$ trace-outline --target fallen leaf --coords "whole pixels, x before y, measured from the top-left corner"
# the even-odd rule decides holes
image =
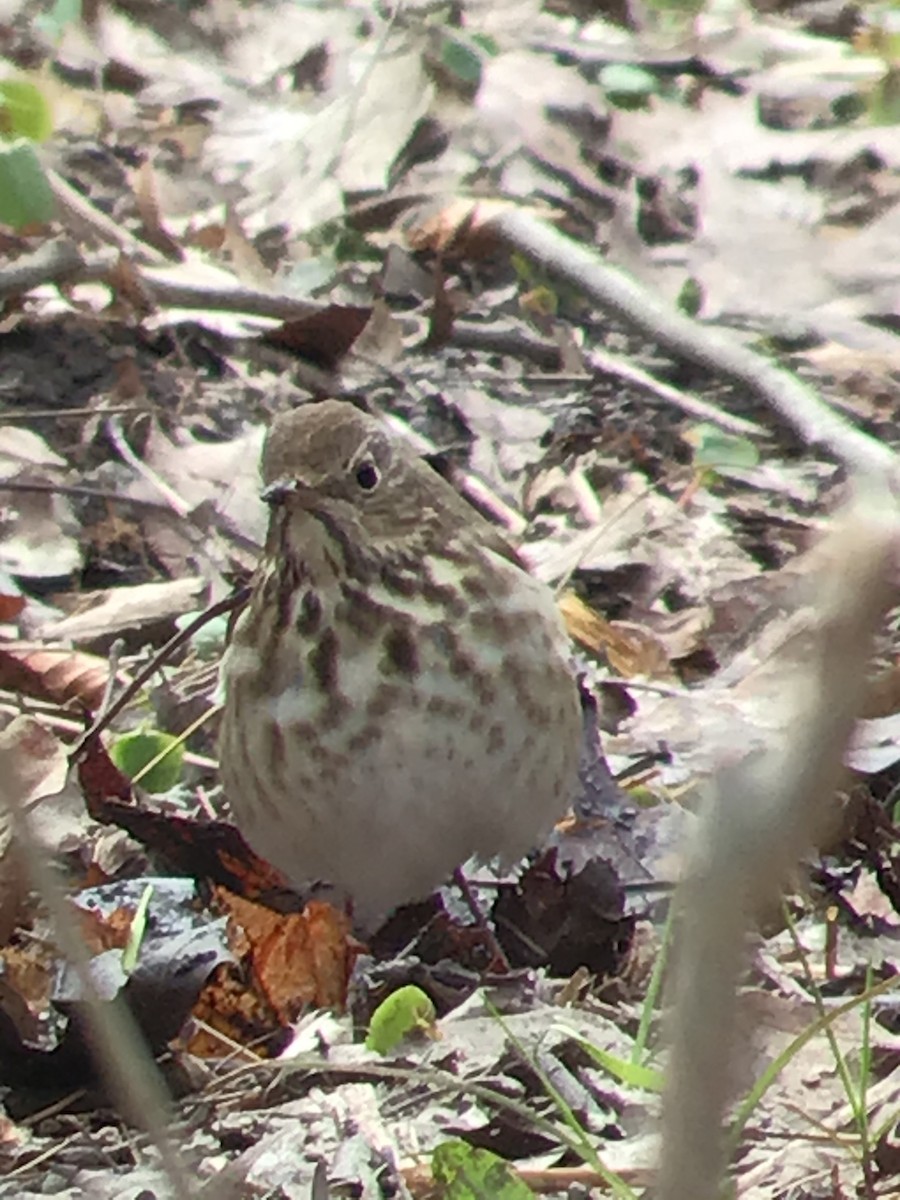
[[[15,644],[0,645],[0,687],[18,694],[63,705],[75,702],[88,711],[95,711],[100,705],[109,680],[109,664],[107,660],[87,653],[66,649],[36,649],[30,645],[20,647]],[[117,679],[124,685],[128,681],[121,672]]]
[[[353,954],[349,940],[350,926],[348,918],[326,903],[311,901],[302,913],[282,914],[218,888],[219,898],[225,908],[240,925],[249,942],[249,954],[255,976],[266,999],[279,1019],[286,1024],[294,1020],[304,1006],[343,1008],[346,1000],[346,991]]]

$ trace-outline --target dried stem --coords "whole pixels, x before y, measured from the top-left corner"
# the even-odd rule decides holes
[[[884,491],[857,500],[837,522],[824,547],[829,565],[819,581],[819,620],[814,643],[802,676],[785,680],[785,734],[782,744],[721,773],[702,819],[692,864],[678,895],[681,921],[670,1028],[671,1044],[659,1200],[718,1200],[723,1169],[721,1127],[729,1092],[731,1055],[739,976],[746,960],[746,936],[760,914],[779,899],[802,855],[815,845],[829,813],[828,801],[839,781],[843,754],[861,708],[873,636],[888,602],[898,527],[893,503]]]

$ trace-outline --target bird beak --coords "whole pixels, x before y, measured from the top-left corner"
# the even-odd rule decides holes
[[[282,504],[287,497],[295,493],[298,488],[298,482],[294,479],[287,478],[274,481],[261,491],[261,498],[263,502],[272,507]]]

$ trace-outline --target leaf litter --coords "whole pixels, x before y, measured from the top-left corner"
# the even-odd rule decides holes
[[[699,304],[702,330],[722,327],[797,372],[884,444],[897,443],[897,132],[882,83],[895,69],[873,12],[852,31],[746,9],[737,22],[697,5],[690,32],[664,4],[628,25],[567,5],[463,3],[453,19],[436,7],[218,3],[202,6],[108,7],[41,33],[13,3],[2,54],[9,73],[50,66],[56,126],[42,153],[75,198],[57,186],[59,221],[34,230],[5,227],[3,416],[0,430],[0,565],[10,575],[0,635],[0,713],[34,722],[5,730],[7,763],[31,764],[29,781],[14,784],[81,904],[128,880],[104,921],[128,928],[148,888],[151,938],[138,952],[152,999],[130,997],[136,1012],[163,1006],[171,1021],[149,1041],[175,1065],[191,1169],[208,1179],[225,1165],[249,1187],[308,1195],[321,1156],[331,1181],[416,1189],[432,1148],[459,1136],[543,1177],[542,1188],[598,1184],[607,1168],[637,1195],[653,1180],[658,1100],[584,1059],[579,1038],[628,1063],[664,936],[662,922],[707,779],[784,735],[783,680],[806,669],[822,567],[813,543],[845,492],[846,471],[747,384],[735,385],[622,318],[502,239],[503,214],[519,209],[603,251],[653,295]],[[523,539],[523,554],[542,579],[569,587],[561,599],[596,706],[575,820],[516,878],[475,874],[510,958],[524,972],[483,985],[487,949],[449,894],[396,920],[370,948],[354,943],[336,909],[308,908],[241,844],[216,785],[216,662],[190,638],[156,666],[102,736],[111,741],[144,728],[188,736],[182,779],[152,800],[117,772],[96,740],[80,747],[78,775],[64,781],[67,752],[105,704],[109,680],[133,681],[191,614],[247,579],[264,532],[255,461],[271,413],[326,394],[360,397],[387,413],[473,501]],[[896,973],[896,628],[888,619],[878,638],[871,703],[847,753],[833,837],[790,905],[805,957],[772,913],[740,995],[744,1060],[734,1063],[735,1100],[789,1047],[778,1081],[760,1098],[731,1167],[738,1196],[890,1194],[898,1168],[890,1153],[897,1064],[889,1002],[860,1003],[833,1021],[834,1040],[796,1043],[821,1016],[816,986],[833,1005]],[[155,1167],[101,1090],[90,1102],[121,1146],[115,1171],[93,1155],[84,1118],[51,1110],[68,1088],[96,1086],[77,1012],[49,983],[63,963],[45,910],[25,888],[13,821],[0,858],[4,1014],[19,1031],[2,1037],[11,1090],[1,1194],[32,1195],[47,1157],[59,1190],[161,1187]],[[414,984],[437,1006],[437,1042],[409,1033],[386,1058],[360,1046],[379,1003]],[[698,455],[697,420],[669,401],[680,392],[750,426],[755,464],[716,469]],[[837,1077],[835,1054],[854,1065],[869,1045],[867,1148]],[[28,278],[9,273],[62,234],[71,241],[65,263]],[[434,1159],[441,1171],[491,1171],[490,1160],[455,1161],[456,1150]],[[312,1010],[325,1003],[352,1014],[327,1024]],[[654,1016],[651,1063],[663,1065]]]

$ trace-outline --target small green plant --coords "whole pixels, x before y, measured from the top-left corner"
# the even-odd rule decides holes
[[[607,98],[615,107],[628,110],[635,110],[648,107],[652,97],[659,94],[661,90],[658,78],[651,72],[642,67],[626,63],[613,63],[606,66],[599,72],[598,81]]]
[[[224,650],[227,634],[229,615],[223,614],[206,621],[192,636],[189,643],[194,653],[203,661],[219,660]],[[176,619],[175,625],[179,631],[185,629],[200,616],[199,611],[192,611]]]
[[[139,782],[150,793],[161,793],[171,790],[181,779],[184,753],[183,739],[155,729],[142,728],[120,736],[112,744],[108,753],[114,764],[133,782]]]
[[[136,967],[144,937],[146,933],[149,907],[153,895],[154,889],[152,884],[148,884],[144,889],[130,926],[128,941],[122,955],[122,968],[126,975],[130,975]]]
[[[696,469],[725,475],[731,469],[743,470],[755,467],[759,462],[759,454],[756,447],[749,439],[726,433],[714,425],[704,423],[695,426],[686,432],[685,439],[693,448],[693,463]]]
[[[55,214],[55,203],[52,191],[34,147],[35,142],[46,140],[53,131],[52,115],[43,93],[33,82],[23,78],[0,80],[0,221],[17,229],[48,222]]]
[[[693,459],[694,475],[679,500],[680,507],[685,507],[699,489],[710,486],[720,477],[750,469],[759,464],[759,454],[757,448],[749,439],[724,432],[715,425],[702,423],[687,430],[683,437],[693,448]]]
[[[82,17],[82,0],[55,0],[46,13],[39,14],[35,19],[35,25],[49,41],[56,43],[62,38],[68,27],[80,21]]]
[[[405,1036],[414,1031],[431,1031],[434,1027],[436,1012],[433,1002],[423,990],[414,985],[408,985],[398,989],[386,998],[376,1009],[372,1017],[365,1045],[369,1049],[380,1054],[387,1054],[397,1046]]]
[[[871,1128],[867,1100],[872,1068],[871,1030],[874,1000],[881,994],[898,986],[900,977],[895,976],[873,983],[871,969],[867,973],[863,992],[828,1010],[814,981],[814,976],[799,939],[794,932],[795,949],[804,967],[818,1014],[782,1051],[765,1069],[739,1104],[726,1137],[727,1161],[737,1158],[747,1126],[765,1095],[804,1047],[820,1035],[826,1039],[851,1112],[857,1138],[850,1151],[859,1162],[867,1180],[875,1176],[874,1154],[882,1139],[896,1124],[896,1114],[890,1115],[880,1128]],[[664,1074],[647,1063],[646,1044],[650,1019],[656,1010],[666,955],[671,938],[671,913],[663,937],[663,949],[658,957],[645,1001],[631,1063],[582,1039],[577,1039],[583,1049],[601,1069],[628,1086],[659,1093],[664,1087]],[[851,1060],[842,1050],[833,1030],[834,1024],[858,1007],[862,1009],[862,1029],[860,1043]],[[547,1094],[556,1099],[553,1086],[545,1083]],[[567,1123],[566,1106],[563,1100],[558,1106]],[[787,927],[795,932],[790,914],[786,912]],[[570,1126],[577,1140],[579,1128]]]
[[[432,1173],[444,1200],[505,1200],[528,1200],[535,1195],[502,1158],[488,1150],[473,1147],[459,1138],[437,1145],[432,1154]]]
[[[895,3],[880,4],[863,7],[864,25],[853,41],[857,51],[874,56],[883,63],[883,72],[868,91],[866,98],[869,118],[874,125],[893,125],[900,122],[900,11]]]
[[[482,83],[483,67],[483,59],[497,56],[497,46],[493,39],[484,35],[465,37],[457,30],[444,27],[440,30],[438,60],[442,71],[447,78],[452,80],[460,90],[475,94]]]
[[[760,1076],[738,1108],[728,1136],[729,1157],[734,1157],[739,1149],[747,1123],[765,1094],[804,1046],[820,1034],[825,1035],[858,1133],[858,1144],[852,1151],[858,1159],[866,1176],[872,1172],[872,1154],[885,1130],[870,1129],[867,1107],[867,1096],[872,1064],[870,1037],[873,1001],[881,994],[896,987],[900,981],[900,977],[892,976],[873,984],[870,969],[862,993],[833,1008],[827,1009],[786,904],[784,908],[785,919],[809,984],[818,1015],[768,1066]],[[862,1006],[862,1041],[856,1073],[852,1071],[846,1056],[842,1052],[832,1027],[840,1018]],[[889,1123],[891,1128],[896,1121],[893,1117]]]
[[[670,903],[662,933],[660,949],[656,957],[642,1008],[641,1015],[632,1053],[632,1064],[646,1066],[649,1038],[653,1021],[661,1006],[661,999],[666,967],[672,942],[675,916],[675,905]]]
[[[636,1200],[635,1194],[620,1175],[606,1167],[596,1149],[592,1138],[582,1126],[571,1106],[547,1073],[527,1052],[522,1044],[514,1035],[498,1010],[487,1001],[488,1009],[503,1028],[512,1047],[538,1077],[546,1094],[556,1107],[562,1126],[557,1136],[565,1139],[570,1151],[579,1157],[598,1174],[615,1200]],[[532,1118],[537,1125],[537,1118]]]

